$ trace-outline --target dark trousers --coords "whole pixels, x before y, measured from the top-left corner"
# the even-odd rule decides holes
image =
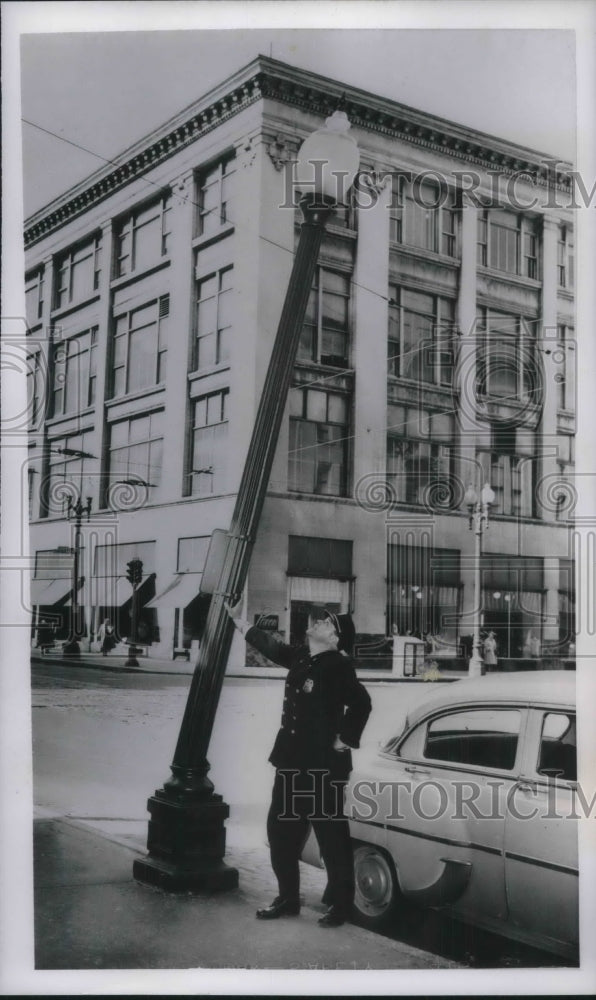
[[[325,901],[348,913],[354,898],[353,854],[348,822],[344,813],[345,780],[334,781],[328,771],[277,769],[267,823],[267,827],[272,867],[278,881],[280,897],[297,901],[299,897],[299,860],[311,822],[326,866],[328,882]]]

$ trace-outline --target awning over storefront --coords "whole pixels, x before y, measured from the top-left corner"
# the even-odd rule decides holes
[[[59,605],[64,605],[70,601],[72,588],[72,584],[71,580],[61,578],[52,580],[32,580],[30,590],[30,598],[32,606],[42,606],[47,607]]]
[[[198,573],[176,574],[167,586],[146,604],[146,608],[185,608],[198,596],[202,574]]]
[[[120,608],[132,600],[132,587],[129,581],[123,576],[117,577],[101,577],[91,579],[89,588],[86,592],[86,602],[92,607],[105,607]],[[156,574],[149,574],[144,576],[138,588],[141,603],[143,604],[143,593],[146,593],[148,581],[153,581]]]

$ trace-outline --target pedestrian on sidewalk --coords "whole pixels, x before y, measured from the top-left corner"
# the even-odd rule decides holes
[[[109,618],[106,618],[98,630],[98,639],[101,643],[101,652],[104,657],[116,646],[116,640],[113,627]]]
[[[354,896],[353,854],[348,822],[344,810],[345,787],[352,767],[351,748],[358,748],[361,735],[371,710],[371,701],[367,691],[357,678],[351,657],[355,633],[351,615],[325,612],[325,617],[312,623],[306,632],[307,644],[304,648],[287,645],[239,617],[239,605],[227,609],[236,627],[259,652],[288,670],[280,728],[269,759],[276,769],[267,825],[272,867],[278,881],[278,895],[270,905],[257,911],[257,918],[268,919],[298,915],[300,911],[299,880],[299,861],[311,821],[325,865],[328,883],[322,900],[331,906],[318,923],[324,927],[339,927],[350,917]]]

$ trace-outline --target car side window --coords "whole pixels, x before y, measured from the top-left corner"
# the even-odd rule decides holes
[[[544,715],[543,719],[537,768],[538,773],[550,777],[573,781],[577,780],[576,722],[574,713],[550,712]]]
[[[490,709],[473,709],[445,714],[431,721],[428,726],[424,747],[424,758],[460,764],[510,770],[514,767],[521,725],[521,712],[517,710],[488,708]]]

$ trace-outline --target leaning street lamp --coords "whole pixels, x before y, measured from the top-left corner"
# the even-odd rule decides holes
[[[469,485],[464,495],[463,501],[468,510],[469,522],[469,528],[475,532],[474,570],[474,615],[473,638],[473,650],[469,665],[469,677],[480,677],[484,672],[484,666],[480,638],[480,625],[482,606],[481,571],[482,533],[488,528],[490,507],[494,503],[495,493],[487,482],[483,487],[479,498],[473,484]]]
[[[303,218],[297,250],[255,421],[228,535],[221,573],[211,603],[168,780],[149,799],[148,857],[134,861],[133,874],[137,880],[169,890],[208,890],[232,888],[238,884],[238,871],[224,864],[225,842],[224,822],[230,811],[209,779],[208,750],[234,629],[226,610],[225,602],[237,600],[242,593],[268,484],[317,260],[326,223],[334,207],[344,201],[359,168],[359,150],[349,133],[350,124],[344,111],[335,111],[323,127],[307,138],[298,154],[295,179],[302,196],[300,203]]]

